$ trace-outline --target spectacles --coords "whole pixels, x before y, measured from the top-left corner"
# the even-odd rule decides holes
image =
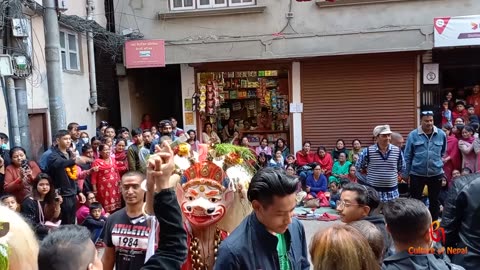
[[[356,205],[357,206],[361,206],[361,204],[356,204],[348,202],[346,202],[342,200],[337,200],[336,202],[337,208],[341,208],[348,207]]]
[[[425,116],[428,115],[433,115],[433,111],[423,111],[422,110],[421,115]]]

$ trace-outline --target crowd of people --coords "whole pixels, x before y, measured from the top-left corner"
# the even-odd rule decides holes
[[[480,266],[480,235],[475,214],[480,206],[480,201],[472,197],[480,188],[480,179],[476,174],[464,175],[478,170],[463,159],[463,166],[449,168],[448,163],[453,160],[451,137],[455,135],[445,126],[441,129],[434,126],[434,112],[424,111],[420,115],[421,125],[409,134],[405,144],[402,135],[392,132],[389,125],[378,125],[373,130],[374,144],[364,147],[359,140],[354,140],[349,151],[341,138],[331,152],[321,145],[313,152],[311,142],[304,142],[302,150],[292,155],[285,140],[279,139],[272,145],[264,138],[257,147],[251,147],[247,136],[237,141],[239,145],[249,148],[257,158],[256,172],[248,186],[247,197],[254,210],[215,249],[214,269],[310,269],[310,260],[315,269],[475,269]],[[70,123],[65,130],[57,130],[52,145],[37,162],[27,158],[25,149],[17,146],[7,150],[8,136],[0,134],[2,152],[0,156],[1,180],[0,228],[7,228],[8,237],[3,238],[0,230],[0,255],[5,248],[10,269],[183,269],[188,252],[186,231],[182,224],[182,215],[170,178],[175,170],[173,146],[176,142],[187,142],[192,152],[200,151],[200,144],[212,144],[219,142],[207,125],[200,143],[194,130],[182,131],[173,117],[154,125],[146,115],[140,127],[130,130],[124,127],[117,130],[102,120],[93,138],[76,123]],[[316,233],[310,241],[309,250],[303,226],[294,216],[294,208],[300,204],[309,205],[314,207],[327,206],[336,209],[343,223]],[[445,232],[444,247],[461,250],[455,253],[441,252],[440,242],[433,226],[441,216],[441,227]],[[99,258],[95,246],[105,248],[103,259]],[[408,193],[398,191],[401,184],[409,185]],[[152,219],[159,222],[159,234],[151,225]],[[461,133],[470,132],[471,126],[464,126]],[[462,151],[463,143],[458,143],[457,151]],[[226,135],[235,133],[227,127]],[[27,249],[31,256],[23,256]],[[237,143],[227,138],[227,143]]]

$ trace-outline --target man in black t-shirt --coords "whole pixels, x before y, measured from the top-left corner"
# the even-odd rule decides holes
[[[144,264],[150,230],[147,224],[146,218],[142,210],[145,191],[141,187],[142,180],[145,178],[143,174],[137,171],[131,171],[123,175],[121,183],[121,191],[126,204],[126,207],[110,215],[105,226],[105,232],[104,241],[107,246],[102,261],[105,270],[111,270],[115,267],[116,270],[139,270]]]

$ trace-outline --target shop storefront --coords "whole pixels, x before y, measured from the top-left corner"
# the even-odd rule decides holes
[[[231,63],[207,64],[195,68],[196,87],[195,104],[198,135],[205,131],[205,124],[210,123],[223,142],[237,143],[243,136],[247,136],[251,146],[258,146],[262,138],[266,138],[272,146],[278,138],[283,138],[290,146],[290,131],[291,121],[289,116],[290,86],[289,80],[291,63],[243,63]],[[239,133],[235,140],[231,139],[225,140],[223,130],[227,126],[229,119],[233,119]]]
[[[451,109],[455,110],[455,103],[458,101],[464,101],[468,106],[468,97],[472,95],[473,87],[480,82],[480,15],[475,16],[447,17],[434,19],[434,48],[432,51],[431,63],[425,63],[423,69],[423,77],[421,95],[421,108],[424,110],[431,110],[435,112],[435,124],[441,127],[441,113],[443,101],[447,99],[447,95],[452,97],[450,104]],[[434,66],[435,70],[429,70],[428,66]],[[480,106],[480,104],[470,104],[473,105]]]
[[[333,149],[338,138],[345,140],[347,148],[351,148],[351,142],[355,139],[360,139],[364,145],[372,143],[372,130],[377,125],[389,123],[393,131],[402,133],[405,137],[416,125],[417,70],[418,52],[412,52],[408,53],[395,53],[326,57],[305,60],[301,62],[301,81],[303,110],[303,139],[311,141],[313,146],[326,146],[329,151]]]

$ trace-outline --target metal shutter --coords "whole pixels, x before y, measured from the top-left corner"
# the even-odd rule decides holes
[[[382,124],[390,124],[393,131],[400,132],[405,138],[415,126],[416,120],[416,91],[417,87],[416,66],[417,53],[392,53],[390,54],[378,54],[326,57],[303,61],[301,65],[302,101],[304,105],[303,120],[303,140],[310,140],[314,149],[321,145],[326,146],[329,151],[333,148],[337,139],[341,138],[345,140],[346,146],[350,150],[352,140],[357,138],[362,141],[364,147],[374,142],[372,133],[374,126]]]

